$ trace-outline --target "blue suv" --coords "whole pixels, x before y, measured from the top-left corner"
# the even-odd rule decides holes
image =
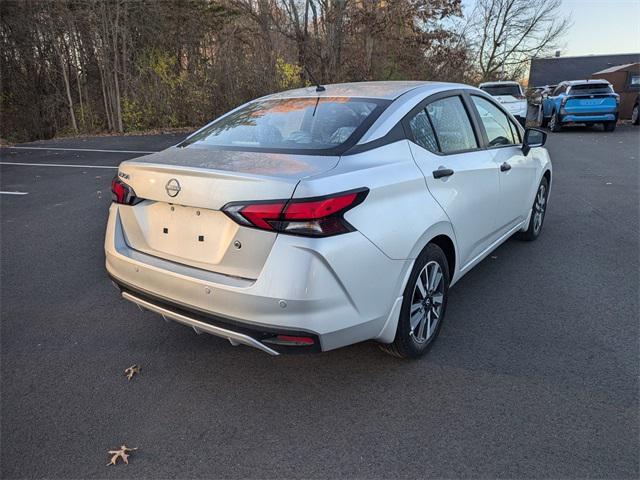
[[[578,80],[561,82],[542,102],[542,126],[547,127],[554,132],[560,131],[562,127],[570,123],[580,123],[589,126],[598,123],[603,124],[604,130],[609,132],[614,131],[618,117],[619,95],[615,93],[610,83],[605,80]]]

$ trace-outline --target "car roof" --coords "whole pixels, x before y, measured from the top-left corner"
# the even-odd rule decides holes
[[[479,87],[489,86],[500,85],[520,85],[519,82],[515,81],[493,81],[491,82],[484,82],[479,84]]]
[[[311,86],[277,93],[263,97],[259,100],[309,97],[353,97],[394,100],[403,94],[414,89],[421,87],[425,90],[440,90],[444,87],[459,88],[464,85],[454,83],[423,81],[370,81],[368,82],[358,82],[331,84],[323,85],[326,90],[319,92],[316,91],[316,86]],[[464,87],[469,88],[465,84]]]
[[[603,79],[586,79],[584,80],[576,80],[566,81],[562,82],[562,84],[570,86],[582,85],[587,84],[605,84],[609,85],[610,84],[607,80]]]

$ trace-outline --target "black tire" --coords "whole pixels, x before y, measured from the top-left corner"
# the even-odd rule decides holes
[[[556,133],[561,131],[562,130],[562,126],[560,122],[560,118],[556,112],[553,112],[552,116],[549,122],[549,128],[551,131]]]
[[[434,244],[428,244],[416,260],[403,294],[403,300],[394,342],[387,344],[380,344],[381,349],[385,352],[400,358],[417,358],[428,352],[438,335],[445,319],[450,279],[450,274],[447,259],[441,248]],[[410,311],[418,278],[427,264],[435,261],[440,268],[442,275],[442,300],[439,319],[431,336],[420,343],[412,333],[410,318]]]
[[[614,121],[610,121],[612,122],[607,122],[603,123],[603,128],[605,132],[612,132],[614,131],[616,127],[616,122]]]
[[[548,194],[549,194],[549,183],[546,177],[543,178],[537,190],[532,207],[532,212],[527,230],[523,232],[519,232],[517,236],[522,240],[528,241],[532,241],[537,239],[541,233],[544,221],[546,215]],[[535,218],[535,214],[540,211],[538,205],[540,191],[544,186],[544,202],[539,227],[534,220]]]
[[[631,119],[633,124],[636,125],[640,125],[640,104],[636,103],[633,108],[632,113]]]
[[[543,116],[541,121],[540,126],[542,128],[546,128],[548,127],[549,119]]]

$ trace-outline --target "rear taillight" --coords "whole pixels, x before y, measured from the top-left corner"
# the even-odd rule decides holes
[[[134,205],[138,203],[143,199],[136,197],[134,190],[128,185],[120,181],[118,177],[114,177],[111,183],[112,201],[119,204]]]
[[[344,192],[328,196],[315,198],[260,202],[247,202],[227,204],[222,210],[236,222],[243,225],[277,232],[316,237],[331,236],[355,230],[344,218],[344,213],[362,202],[368,193],[369,189],[359,189],[354,191]]]

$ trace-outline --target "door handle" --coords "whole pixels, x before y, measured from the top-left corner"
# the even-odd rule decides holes
[[[450,176],[454,174],[454,170],[450,169],[442,168],[437,169],[439,170],[435,170],[432,172],[434,178],[437,179]]]
[[[500,167],[500,171],[503,172],[509,171],[512,168],[511,165],[506,162],[504,162]]]

